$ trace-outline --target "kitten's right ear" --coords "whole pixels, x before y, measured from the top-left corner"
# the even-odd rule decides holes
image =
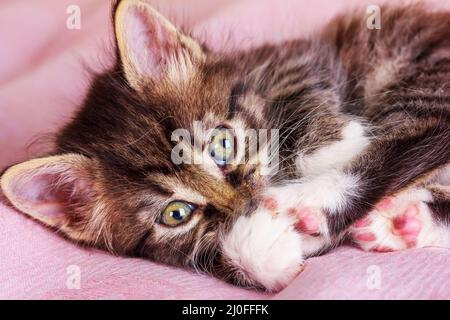
[[[195,74],[197,67],[206,57],[200,45],[193,39],[177,30],[172,24],[143,0],[122,0],[117,7],[114,17],[115,30],[121,63],[128,82],[137,92],[142,91],[149,82],[170,81],[176,84],[186,81]]]
[[[1,189],[12,205],[22,212],[47,225],[58,229],[74,240],[90,242],[94,239],[86,231],[90,228],[86,228],[91,220],[96,197],[93,186],[95,179],[90,173],[95,165],[94,161],[81,155],[71,154],[35,159],[21,163],[11,167],[1,176],[0,183]]]

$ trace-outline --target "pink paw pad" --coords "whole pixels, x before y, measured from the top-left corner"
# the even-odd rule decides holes
[[[387,197],[383,199],[374,207],[378,210],[385,211],[390,210],[394,202],[394,199],[391,197]]]
[[[296,217],[298,220],[297,224],[296,222],[296,227],[298,230],[311,235],[314,235],[319,233],[319,222],[318,220],[311,211],[310,209],[306,208],[296,209],[294,208],[289,210],[289,214]]]
[[[356,221],[353,225],[354,228],[363,228],[368,226],[372,223],[372,219],[368,216],[365,217]]]
[[[407,242],[411,243],[415,243],[416,239],[420,232],[422,227],[422,223],[418,217],[419,209],[414,205],[407,208],[403,214],[397,217],[393,221],[393,225],[394,233],[399,235],[403,237]]]
[[[372,251],[382,253],[392,252],[395,250],[389,247],[383,246],[379,246],[372,249]]]
[[[357,240],[361,242],[373,242],[377,240],[376,236],[374,233],[367,231],[364,230],[365,228],[370,226],[373,222],[370,216],[367,216],[363,218],[356,221],[353,225],[354,230],[354,234],[353,235],[355,240]]]
[[[267,209],[273,211],[274,211],[278,208],[278,204],[276,200],[274,198],[270,197],[265,197],[263,201],[263,206]]]
[[[355,239],[360,240],[358,241],[363,241],[368,242],[375,241],[376,239],[376,235],[370,232],[362,232],[364,233],[359,233],[355,235]]]

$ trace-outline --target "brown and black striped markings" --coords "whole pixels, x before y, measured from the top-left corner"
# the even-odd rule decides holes
[[[365,152],[344,169],[345,173],[356,176],[361,183],[360,190],[349,202],[345,209],[329,214],[341,217],[340,221],[330,219],[329,224],[332,232],[338,234],[367,212],[385,196],[396,194],[420,182],[429,178],[450,163],[450,72],[450,14],[446,12],[430,12],[421,5],[402,8],[382,7],[383,17],[383,26],[381,30],[371,30],[361,27],[365,21],[363,16],[343,17],[333,22],[323,35],[325,39],[335,44],[348,80],[344,102],[344,109],[363,118],[371,124],[373,136],[371,143]],[[445,215],[442,210],[446,205],[446,193],[439,192],[440,200],[436,200],[436,210]]]

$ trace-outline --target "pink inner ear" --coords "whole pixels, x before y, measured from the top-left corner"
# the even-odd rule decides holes
[[[73,189],[73,183],[66,183],[62,184],[58,183],[59,175],[55,174],[39,174],[32,176],[23,176],[12,183],[11,189],[14,194],[16,202],[19,202],[20,206],[28,209],[27,211],[40,216],[44,216],[50,218],[55,218],[64,216],[66,211],[65,208],[69,203]]]
[[[141,73],[148,75],[159,76],[171,54],[176,54],[177,46],[176,34],[173,34],[162,25],[158,18],[150,15],[144,9],[137,7],[133,7],[128,10],[125,20],[125,28],[128,51],[127,53]]]

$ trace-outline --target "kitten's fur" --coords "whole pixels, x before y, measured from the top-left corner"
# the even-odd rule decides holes
[[[321,252],[336,244],[347,234],[354,234],[352,224],[367,214],[387,225],[413,202],[419,210],[418,218],[422,228],[414,246],[449,246],[450,202],[450,81],[450,13],[429,12],[419,6],[392,8],[382,7],[382,30],[368,30],[363,12],[337,18],[313,39],[292,41],[227,55],[210,52],[178,31],[144,1],[122,0],[114,9],[118,50],[116,67],[96,78],[80,112],[59,134],[54,156],[32,160],[8,169],[1,180],[3,192],[17,208],[48,225],[58,229],[71,239],[119,254],[144,257],[167,264],[198,268],[237,284],[279,290],[297,275],[304,257]],[[178,128],[192,129],[193,121],[202,121],[207,128],[214,128],[225,124],[231,128],[280,129],[280,171],[274,176],[260,176],[260,166],[246,163],[221,169],[213,161],[200,165],[175,165],[171,160],[171,133]],[[198,208],[188,222],[172,228],[159,224],[160,214],[171,200],[181,200],[196,204]],[[373,229],[378,241],[356,241],[369,251],[381,243],[397,250],[412,245],[388,230]],[[298,226],[294,208],[306,208],[317,224],[317,232],[302,232]],[[372,211],[385,196],[396,196],[388,214],[382,215]],[[261,205],[263,199],[273,200],[274,206]]]

